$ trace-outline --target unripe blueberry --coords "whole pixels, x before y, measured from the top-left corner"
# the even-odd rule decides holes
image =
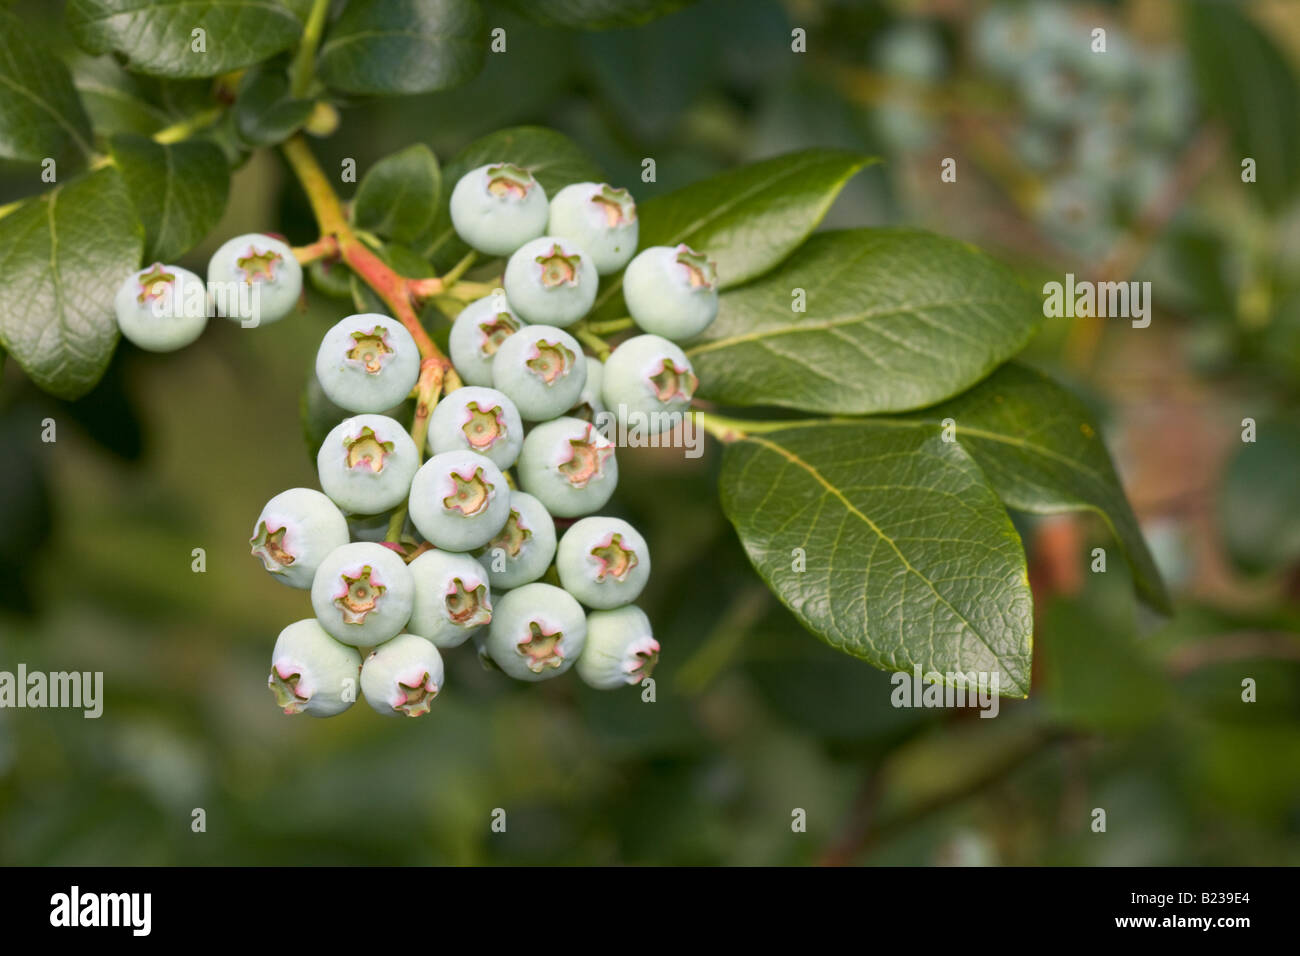
[[[690,338],[702,332],[713,322],[718,310],[718,280],[715,263],[683,244],[675,247],[658,246],[645,249],[629,264],[624,274],[623,292],[629,313],[639,327],[647,332],[676,340]]]
[[[482,165],[458,179],[450,199],[450,214],[453,226],[460,238],[475,249],[496,256],[507,256],[525,243],[543,234],[548,216],[548,201],[543,188],[527,170],[509,163]]]
[[[511,467],[518,456],[523,439],[523,428],[519,413],[513,402],[503,393],[491,388],[466,386],[447,394],[437,405],[430,419],[428,438],[429,450],[435,454],[450,451],[469,450],[485,456],[503,470]]]
[[[236,237],[223,244],[213,255],[209,262],[207,280],[217,313],[236,321],[247,322],[250,326],[271,324],[288,315],[298,301],[302,288],[302,270],[291,249],[286,243],[268,236],[254,233]]]
[[[585,384],[587,361],[577,341],[567,333],[553,326],[527,326],[508,338],[497,351],[492,367],[494,387],[508,396],[514,403],[523,419],[530,421],[545,421],[563,413],[577,402]]]
[[[648,617],[639,607],[629,605],[612,610],[594,611],[588,614],[587,642],[575,668],[579,677],[591,687],[602,690],[637,684],[651,676],[659,658],[660,645],[654,638]]]
[[[504,293],[494,293],[471,303],[462,310],[453,323],[449,338],[449,353],[456,369],[465,384],[490,387],[493,383],[493,359],[501,344],[525,324],[511,309]]]
[[[399,422],[386,416],[366,414],[348,418],[329,432],[317,455],[318,477],[323,491],[345,511],[361,514],[376,514],[397,506],[407,495],[420,461],[414,441]]]
[[[547,229],[548,234],[571,240],[589,253],[599,275],[613,274],[625,266],[636,250],[639,228],[635,204],[627,190],[614,188],[606,184],[587,182],[567,185],[552,198]]]
[[[1032,118],[1054,125],[1072,124],[1080,118],[1086,101],[1083,95],[1084,88],[1079,76],[1064,63],[1059,56],[1051,53],[1038,53],[1031,57],[1023,66],[1019,79],[1019,93],[1027,114]]]
[[[330,499],[320,492],[305,488],[293,488],[276,495],[263,508],[255,524],[250,542],[252,554],[261,559],[267,571],[288,586],[301,589],[310,588],[317,569],[327,555],[349,541],[349,529],[344,516]]]
[[[551,514],[560,517],[575,517],[599,510],[611,497],[617,484],[618,472],[613,443],[592,424],[575,418],[562,417],[536,426],[526,437],[517,466],[519,482],[524,490],[537,497]]]
[[[417,717],[428,713],[432,703],[443,685],[444,667],[439,650],[429,641],[412,633],[403,633],[374,649],[367,658],[361,670],[361,689],[370,706],[382,715]]]
[[[590,255],[572,240],[551,236],[544,236],[525,244],[511,255],[504,274],[504,289],[507,298],[517,313],[530,323],[543,323],[559,327],[571,325],[587,314],[594,304],[599,280],[596,268]]]
[[[407,566],[414,580],[415,594],[412,613],[406,630],[432,641],[439,648],[456,647],[491,620],[492,610],[488,573],[472,556],[454,552],[434,550],[422,554]]]
[[[319,717],[334,716],[349,708],[356,700],[361,658],[356,650],[334,639],[313,619],[304,619],[289,625],[279,634],[273,651],[268,686],[285,714],[305,713]]]
[[[482,546],[503,527],[509,515],[509,487],[500,469],[484,456],[468,451],[449,451],[432,456],[417,472],[410,488],[409,515],[419,533],[437,548],[450,551],[469,551]]]
[[[197,339],[204,329],[207,321],[207,290],[201,278],[189,271],[178,267],[155,263],[148,268],[131,274],[123,282],[116,293],[114,305],[118,325],[124,337],[142,349],[155,352],[168,352],[182,348]]]
[[[584,604],[595,609],[609,609],[632,603],[640,595],[650,575],[650,557],[644,537],[627,522],[614,517],[592,516],[576,522],[561,538],[557,549],[556,566],[562,587]]]
[[[874,64],[881,73],[918,83],[929,83],[938,80],[945,72],[946,56],[941,40],[933,28],[924,23],[914,21],[901,23],[889,29],[877,43],[874,60]]]
[[[586,616],[577,601],[564,590],[544,583],[531,583],[511,591],[499,599],[488,634],[485,646],[494,663],[506,674],[519,680],[538,681],[557,676],[570,668],[582,652],[586,635]]]
[[[684,352],[672,342],[654,335],[642,335],[626,340],[615,349],[605,364],[602,392],[605,407],[621,421],[644,430],[648,434],[656,434],[674,426],[686,412],[698,386],[698,380]]]
[[[345,317],[325,334],[316,357],[316,374],[325,395],[341,407],[353,412],[383,412],[405,400],[419,377],[420,355],[414,339],[398,320],[381,314],[367,313]]]
[[[553,519],[542,503],[530,493],[512,490],[510,496],[510,514],[503,528],[484,547],[478,554],[478,560],[486,570],[493,588],[501,590],[515,587],[537,580],[545,573],[555,555],[556,535]]]
[[[597,422],[600,415],[606,411],[602,397],[602,391],[604,376],[604,363],[589,355],[586,359],[586,379],[578,400],[574,407],[567,412],[568,416],[578,418],[586,421]]]
[[[381,544],[358,542],[342,546],[327,556],[318,569],[311,588],[311,599],[313,610],[322,627],[333,637],[347,644],[360,647],[378,645],[402,632],[410,617],[414,595],[414,583],[408,567],[398,554]]]

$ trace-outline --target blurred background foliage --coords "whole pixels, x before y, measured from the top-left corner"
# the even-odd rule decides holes
[[[639,29],[592,33],[538,27],[489,2],[488,24],[507,28],[508,45],[469,86],[448,93],[342,105],[341,131],[315,145],[327,169],[352,156],[360,171],[410,142],[427,142],[444,161],[477,136],[517,123],[546,124],[574,137],[613,181],[646,198],[741,162],[812,145],[854,147],[885,158],[846,187],[826,225],[909,223],[970,239],[1004,256],[1036,284],[1070,271],[1081,277],[1152,280],[1156,311],[1149,329],[1118,321],[1049,319],[1027,357],[1073,384],[1102,414],[1111,448],[1178,605],[1168,620],[1137,606],[1123,561],[1102,528],[1081,517],[1016,518],[1029,550],[1037,619],[1033,694],[986,721],[973,713],[891,708],[889,676],[826,648],[802,630],[757,581],[716,503],[716,447],[700,462],[671,451],[621,450],[619,511],[647,534],[656,568],[645,600],[664,648],[654,705],[629,692],[597,694],[571,678],[524,687],[482,670],[470,646],[448,655],[448,688],[428,721],[385,721],[363,705],[334,721],[282,718],[263,687],[269,649],[279,628],[308,614],[302,594],[272,584],[245,549],[252,518],[275,491],[315,482],[297,411],[319,335],[351,306],[313,291],[304,314],[251,335],[218,320],[198,346],[164,357],[121,346],[102,385],[71,405],[36,393],[9,362],[0,385],[1,669],[104,671],[107,701],[99,721],[68,711],[0,710],[0,861],[7,864],[612,863],[1258,864],[1300,862],[1300,215],[1296,77],[1300,8],[1289,2],[984,3],[971,0],[702,0]],[[238,170],[223,223],[183,264],[199,270],[223,237],[258,229],[315,239],[305,200],[276,155],[261,151]],[[77,73],[97,123],[158,127],[165,119],[117,115],[102,61]],[[1105,26],[1112,56],[1099,65],[1078,50],[1079,27]],[[61,5],[17,3],[37,27]],[[1257,159],[1259,182],[1240,182],[1241,157]],[[942,158],[957,158],[958,182],[939,183]],[[808,53],[790,53],[792,28],[807,30]],[[1244,417],[1258,420],[1258,442],[1240,441]],[[489,832],[496,807],[508,811],[507,833]],[[1093,548],[1108,549],[1106,573],[1091,572]],[[39,441],[43,418],[57,422],[57,443]],[[640,182],[645,156],[657,160],[657,182]],[[192,548],[206,549],[206,573],[191,572]],[[791,832],[793,809],[807,811],[807,833]],[[207,832],[191,832],[192,809],[206,810]],[[3,199],[33,191],[9,175]],[[1089,829],[1096,807],[1107,811],[1106,834]],[[1241,702],[1243,679],[1257,682],[1257,703]]]

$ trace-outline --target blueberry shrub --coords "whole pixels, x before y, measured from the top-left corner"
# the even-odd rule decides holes
[[[1267,32],[1227,3],[1181,4],[1182,44],[1170,49],[1092,5],[1059,3],[883,4],[649,0],[68,0],[42,31],[0,7],[0,224],[0,362],[31,410],[53,402],[127,459],[144,439],[120,396],[124,363],[180,363],[207,349],[250,394],[287,384],[302,399],[185,424],[237,434],[237,455],[207,467],[257,477],[216,493],[241,519],[221,534],[252,555],[222,571],[270,673],[240,665],[239,683],[287,715],[338,716],[362,699],[381,715],[438,718],[459,685],[513,687],[542,704],[576,697],[626,731],[656,699],[709,687],[733,648],[725,634],[756,633],[752,678],[768,697],[842,744],[845,707],[874,668],[951,691],[992,682],[995,697],[1036,700],[1074,664],[1035,645],[1071,614],[1045,602],[1034,536],[1059,519],[1087,528],[1135,618],[1164,620],[1180,573],[1168,542],[1138,522],[1102,401],[1079,385],[1104,323],[1063,327],[1044,302],[1044,277],[1128,279],[1143,260],[1194,325],[1227,308],[1255,318],[1196,340],[1204,365],[1241,360],[1263,380],[1295,375],[1300,337],[1259,317],[1296,297],[1280,261],[1292,245],[1257,227],[1300,186],[1296,78]],[[1257,504],[1294,516],[1294,500],[1240,461],[1229,470],[1232,554],[1273,568],[1300,559],[1293,523],[1259,520]],[[1223,168],[1248,209],[1177,218],[1188,191]],[[978,233],[962,205],[975,187],[997,191],[1028,232]],[[13,512],[32,522],[49,508],[27,454],[6,479]],[[791,696],[763,654],[818,654],[805,676],[818,692]],[[144,534],[110,544],[125,576],[155,547]],[[310,471],[284,475],[278,449],[300,430]],[[896,213],[907,187],[931,197],[927,229]],[[1298,460],[1294,429],[1263,438],[1283,471]],[[279,191],[271,201],[240,193],[242,179],[257,163]],[[874,709],[871,742],[851,751],[875,759],[896,731]],[[31,571],[7,551],[0,562],[16,594]],[[1096,661],[1145,687],[1098,637]],[[750,152],[735,148],[740,113],[754,107]],[[778,102],[755,106],[767,70],[780,77]],[[684,620],[715,637],[681,654]],[[266,342],[296,343],[284,364],[258,355]],[[645,472],[645,448],[673,456],[672,470]],[[718,161],[695,162],[685,142],[706,142]],[[7,516],[18,541],[50,536]],[[1059,344],[1066,368],[1042,358]],[[1115,628],[1079,612],[1097,634]]]

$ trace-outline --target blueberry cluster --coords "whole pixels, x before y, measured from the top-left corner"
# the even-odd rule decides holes
[[[1124,227],[1154,198],[1170,178],[1174,158],[1193,127],[1195,111],[1189,65],[1181,52],[1140,46],[1113,23],[1099,23],[1095,17],[1080,17],[1065,3],[1047,2],[1023,5],[995,4],[985,9],[973,25],[972,52],[977,62],[1012,91],[1021,108],[1021,119],[1011,133],[1011,146],[1022,164],[1045,179],[1034,210],[1044,229],[1058,242],[1085,256],[1096,257],[1111,247]],[[1095,49],[1094,29],[1105,28],[1105,50]]]
[[[456,184],[449,203],[456,232],[478,251],[507,258],[503,287],[463,308],[450,331],[449,354],[462,386],[447,391],[429,416],[425,451],[390,412],[410,395],[422,372],[418,345],[400,322],[381,314],[350,315],[325,333],[316,360],[315,372],[324,395],[351,414],[327,435],[317,455],[320,491],[295,487],[272,498],[255,521],[251,550],[280,582],[310,591],[314,618],[293,623],[279,635],[268,683],[284,712],[330,716],[350,707],[357,686],[373,708],[385,715],[425,714],[444,681],[443,651],[473,639],[483,662],[523,681],[545,681],[573,667],[587,684],[602,690],[639,683],[650,674],[660,651],[646,614],[633,604],[647,583],[651,562],[645,538],[625,520],[601,514],[619,482],[615,445],[598,425],[600,417],[648,416],[650,427],[664,427],[687,408],[698,382],[683,351],[669,339],[695,335],[711,322],[719,306],[714,264],[686,246],[648,248],[635,257],[639,223],[628,191],[594,183],[569,185],[550,199],[528,170],[504,162],[472,170]],[[630,314],[645,332],[620,344],[603,364],[565,330],[586,317],[595,301],[599,277],[624,269],[624,293]]]
[[[243,234],[224,243],[210,258],[206,283],[198,275],[178,266],[155,263],[126,277],[116,292],[114,306],[121,335],[143,350],[167,353],[185,347],[201,336],[210,314],[220,315],[241,323],[270,324],[287,316],[299,300],[302,288],[302,270],[292,250],[284,241],[262,234]]]

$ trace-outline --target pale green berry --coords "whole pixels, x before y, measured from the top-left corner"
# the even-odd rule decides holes
[[[439,549],[462,552],[482,547],[503,527],[509,515],[509,487],[500,469],[484,456],[468,451],[449,451],[433,456],[420,468],[411,484],[409,504],[409,516],[422,536]]]
[[[227,241],[213,254],[208,267],[208,287],[217,313],[249,327],[271,324],[287,316],[297,304],[302,290],[302,270],[291,248],[283,241],[261,234],[246,234]]]
[[[586,616],[578,602],[564,590],[547,584],[531,583],[511,591],[498,600],[486,642],[487,651],[498,667],[506,674],[519,680],[538,681],[558,676],[570,668],[582,652],[586,635]]]
[[[488,573],[492,587],[501,590],[512,588],[537,580],[545,573],[555,555],[556,545],[556,533],[553,519],[543,504],[533,495],[513,489],[510,494],[510,515],[502,529],[478,553],[478,559]]]
[[[406,629],[433,642],[438,648],[457,647],[492,619],[492,607],[488,574],[479,562],[467,554],[435,550],[420,555],[408,565],[415,583],[415,594],[411,617]]]
[[[639,227],[635,204],[627,190],[614,188],[606,184],[586,182],[565,186],[551,199],[547,234],[571,240],[590,254],[598,274],[605,275],[616,272],[627,264],[636,250]]]
[[[288,626],[278,636],[272,655],[272,665],[267,684],[284,714],[306,713],[318,717],[334,716],[349,708],[356,701],[361,660],[358,651],[332,638],[315,619],[304,619]]]
[[[587,641],[576,666],[579,677],[591,687],[602,690],[637,684],[650,677],[658,661],[660,645],[654,638],[648,616],[640,609],[632,604],[611,610],[591,611],[587,617]]]
[[[438,649],[429,641],[412,633],[403,633],[374,649],[367,658],[361,670],[361,689],[367,701],[381,715],[417,717],[427,714],[444,681],[444,664]]]
[[[313,489],[293,488],[276,495],[266,505],[256,520],[250,541],[251,553],[262,561],[266,570],[278,580],[292,588],[309,589],[317,569],[328,554],[349,541],[349,529],[343,514],[327,496]]]
[[[127,277],[117,291],[114,302],[117,322],[124,337],[141,349],[156,352],[170,352],[184,347],[199,337],[207,324],[207,292],[203,280],[193,273],[179,267],[156,263]]]
[[[414,582],[407,565],[397,553],[381,544],[357,542],[342,546],[328,555],[317,570],[311,590],[311,599],[313,610],[322,627],[333,637],[349,645],[360,647],[375,646],[394,637],[404,629],[410,617],[414,596]]]
[[[642,535],[628,522],[613,517],[591,516],[579,520],[566,531],[559,542],[556,555],[556,566],[561,585],[583,604],[595,609],[610,609],[631,603],[639,596],[649,578],[651,564],[648,548]]]
[[[401,403],[415,386],[420,370],[420,355],[414,339],[398,320],[382,314],[368,313],[348,316],[327,331],[318,350],[315,367],[317,377],[326,396],[339,406],[353,412],[383,412]]]
[[[536,426],[525,438],[517,466],[519,482],[523,489],[538,498],[551,514],[558,517],[575,517],[597,511],[607,503],[617,486],[618,469],[614,446],[592,423],[569,417],[562,417]]]

